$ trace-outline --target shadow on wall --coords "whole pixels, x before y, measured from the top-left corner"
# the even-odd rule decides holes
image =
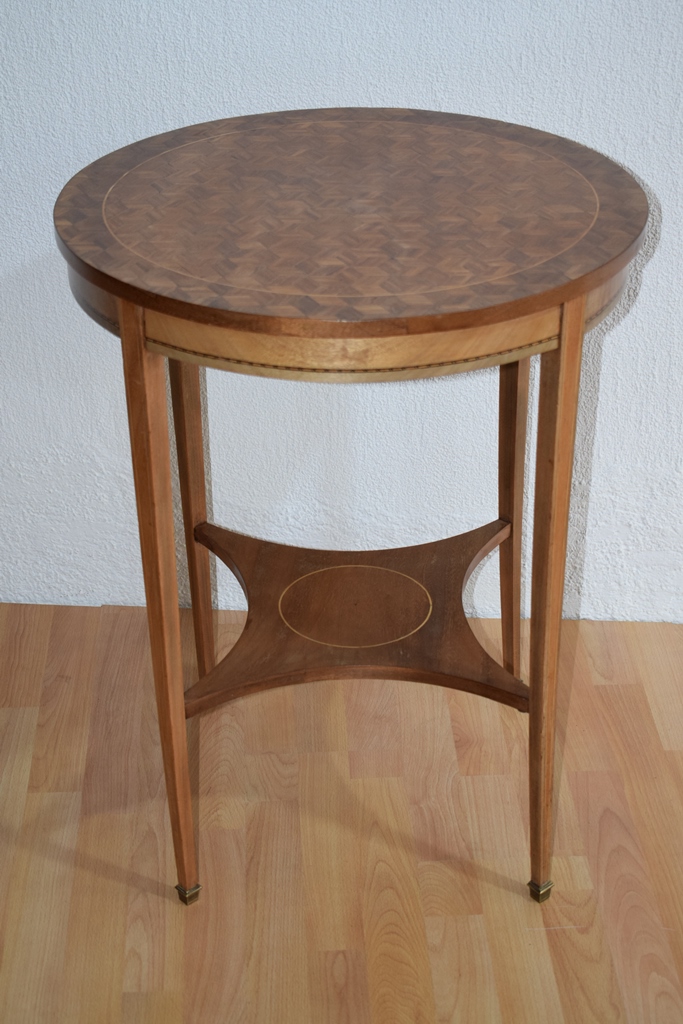
[[[629,168],[620,165],[637,180],[647,195],[650,211],[644,244],[631,265],[627,288],[615,309],[586,336],[583,352],[572,485],[563,610],[564,618],[580,618],[585,579],[586,536],[593,475],[593,465],[603,354],[606,336],[631,312],[639,293],[645,267],[655,253],[660,241],[662,218],[661,205],[653,189]],[[530,608],[529,573],[525,552],[531,548],[536,439],[535,434],[539,377],[538,370],[539,356],[532,359],[529,406],[534,408],[530,418],[525,465],[525,519],[523,543],[522,592],[522,615]],[[469,580],[464,595],[465,612],[469,616],[476,615],[475,589],[490,560],[498,557],[495,550],[476,567]]]
[[[644,269],[658,247],[661,235],[662,214],[661,205],[654,191],[629,168],[622,165],[626,171],[636,179],[647,195],[650,212],[644,243],[632,264],[628,284],[623,297],[613,311],[587,337],[583,352],[572,485],[563,613],[565,618],[580,618],[585,578],[586,535],[593,474],[593,462],[604,345],[606,337],[631,311],[640,291]]]

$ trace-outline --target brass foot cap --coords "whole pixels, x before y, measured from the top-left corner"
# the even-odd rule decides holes
[[[186,889],[179,884],[175,887],[178,892],[179,898],[184,904],[189,905],[197,900],[202,886],[198,884],[189,889]]]
[[[553,885],[553,881],[547,881],[540,885],[531,880],[528,884],[532,898],[537,902],[541,903],[549,898]]]

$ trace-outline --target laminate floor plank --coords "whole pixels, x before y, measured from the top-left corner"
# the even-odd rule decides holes
[[[29,786],[32,791],[77,792],[81,789],[87,749],[92,692],[93,663],[100,616],[100,608],[72,607],[56,607],[53,613],[40,697],[40,707]]]
[[[139,770],[130,773],[129,799],[131,831],[129,861],[131,868],[150,880],[149,884],[130,891],[127,912],[124,977],[123,984],[125,992],[163,993],[174,988],[182,968],[183,946],[183,908],[176,899],[171,881],[175,869],[171,836],[169,832],[162,756],[158,730],[151,668],[145,659],[143,680],[131,702],[137,716],[141,745],[145,751],[145,758],[137,757]]]
[[[438,799],[459,772],[459,763],[449,717],[447,698],[448,691],[440,687],[410,684],[405,682],[396,686],[397,691],[403,771],[406,788],[410,803],[418,803],[425,799]]]
[[[146,886],[156,889],[157,882],[129,868],[134,828],[130,815],[120,809],[110,813],[90,814],[80,822],[74,859],[74,869],[64,958],[65,970],[55,1019],[70,1024],[90,1024],[95,1020],[119,1024],[122,1014],[122,996],[124,989],[126,937],[130,893]]]
[[[282,688],[252,694],[244,705],[249,708],[245,720],[245,732],[244,736],[245,754],[259,754],[277,752],[292,752],[297,750],[297,735],[293,687],[287,686]]]
[[[275,800],[299,800],[299,767],[300,755],[295,751],[272,751],[259,754],[247,754],[244,758],[244,787],[246,800],[251,803]]]
[[[560,646],[559,677],[563,680],[558,699],[558,717],[561,733],[558,737],[558,746],[563,768],[565,772],[588,771],[609,771],[618,770],[617,760],[611,744],[600,698],[603,687],[595,683],[592,674],[592,665],[580,640],[579,627],[581,622],[565,621],[562,626],[562,641]]]
[[[483,916],[458,916],[454,917],[427,917],[426,924],[429,952],[436,1002],[435,1024],[471,1024],[476,1021],[491,1024],[503,1024]]]
[[[4,863],[13,856],[15,843],[23,821],[24,807],[28,789],[39,710],[33,707],[0,709],[0,824],[2,828],[1,839],[4,849]]]
[[[401,724],[399,708],[399,691],[401,684],[385,680],[365,679],[349,680],[345,685],[345,699],[347,726],[348,751],[366,751],[401,752]]]
[[[559,862],[561,858],[582,858],[586,851],[585,838],[571,791],[570,778],[568,772],[562,772],[557,783],[554,856]]]
[[[605,936],[596,894],[593,888],[579,889],[560,885],[558,879],[562,870],[557,858],[554,871],[556,891],[543,906],[542,915],[563,1011],[565,1024],[625,1024],[627,1018],[609,945]]]
[[[39,712],[37,707],[14,708],[0,708],[0,845],[1,861],[6,879],[11,876],[13,864],[20,852],[19,840],[22,828],[32,761],[34,740]],[[10,891],[7,885],[0,887],[0,968],[5,963],[6,933]]]
[[[425,798],[419,802],[409,802],[410,821],[416,854],[419,862],[425,861],[468,862],[472,859],[472,840],[467,808],[466,779],[457,775],[449,779],[445,778],[438,798],[433,797]]]
[[[7,879],[8,902],[4,932],[4,953],[0,978],[0,1020],[49,1024],[56,1019],[55,993],[59,992],[65,966],[64,959],[73,876],[73,862],[80,811],[80,793],[28,793],[24,817],[13,868]]]
[[[200,831],[199,856],[201,882],[204,887],[197,902],[185,908],[176,899],[175,904],[184,918],[184,958],[178,972],[178,978],[184,991],[184,1005],[183,1024],[251,1024],[259,1002],[248,997],[247,948],[247,906],[246,839],[245,829],[213,828]],[[273,1019],[287,1019],[276,1015]]]
[[[399,695],[404,684],[387,680],[359,679],[345,683],[345,697],[349,767],[352,778],[400,778],[404,776],[404,748],[401,741],[401,719]]]
[[[344,693],[345,687],[343,682],[336,680],[323,680],[318,683],[295,686],[292,690],[296,725],[296,749],[302,753],[348,750],[348,742]]]
[[[122,1024],[183,1024],[182,997],[180,993],[174,992],[124,992],[122,999]]]
[[[476,868],[479,876],[487,941],[503,1024],[546,1024],[565,1020],[540,906],[529,899],[524,879],[528,873],[528,861],[517,850],[513,858],[479,861]]]
[[[129,903],[148,906],[161,889],[168,895],[171,887],[158,874],[160,863],[158,857],[148,874],[149,862],[133,860],[140,836],[139,800],[154,778],[158,792],[158,736],[152,734],[148,715],[142,713],[153,683],[145,619],[139,609],[106,607],[101,610],[93,666],[93,688],[88,747],[82,789],[81,815],[74,864],[74,875],[67,942],[60,1020],[81,1024],[97,1019],[119,1023],[123,1014],[122,997],[126,983],[127,944],[140,942],[134,932],[128,937]],[[161,933],[155,933],[154,961],[164,956]]]
[[[404,774],[403,750],[399,746],[388,748],[376,747],[348,751],[348,758],[350,774],[353,779],[372,778],[402,778]]]
[[[463,781],[465,800],[470,829],[472,851],[476,860],[514,859],[526,845],[526,837],[517,806],[517,796],[513,779],[508,775],[499,776],[484,775],[466,777]]]
[[[240,700],[221,706],[212,713],[199,717],[199,762],[198,823],[200,829],[227,828],[244,828],[246,823],[245,811],[246,805],[245,749],[244,734],[245,701]]]
[[[591,679],[594,685],[630,685],[642,682],[638,660],[634,655],[634,648],[653,631],[652,624],[647,624],[642,636],[638,636],[639,623],[581,620],[576,623],[580,645],[588,662]]]
[[[130,812],[142,785],[140,778],[148,769],[157,772],[158,737],[141,726],[141,710],[144,688],[152,685],[151,660],[148,643],[146,617],[136,608],[105,607],[101,610],[94,663],[93,698],[83,785],[83,814]],[[151,749],[142,745],[143,738],[150,744],[155,757],[140,756],[140,752]]]
[[[445,696],[450,719],[459,772],[463,775],[500,775],[509,772],[509,760],[504,731],[504,716],[500,712],[500,708],[492,701],[481,700],[472,694],[456,691],[448,691]]]
[[[621,777],[614,772],[576,773],[572,780],[573,791],[586,839],[587,853],[606,936],[609,943],[628,1020],[634,1022],[672,1022],[683,1018],[683,992],[668,933],[662,921],[639,834],[631,816]]]
[[[364,948],[361,894],[362,888],[361,859],[359,846],[361,806],[357,786],[352,785],[345,752],[320,752],[301,755],[300,798],[302,850],[310,949],[318,952],[353,951],[362,952]],[[332,972],[330,980],[337,976]]]
[[[48,605],[7,604],[0,606],[0,664],[2,668],[2,685],[0,689],[0,707],[39,707],[54,608]]]
[[[683,625],[668,623],[624,623],[628,628],[629,647],[645,692],[663,749],[670,751],[683,751],[683,688],[681,684],[681,667],[683,663]]]
[[[458,864],[461,874],[471,877],[476,891],[476,881],[468,870],[471,856],[471,842],[463,806],[464,781],[460,773],[456,747],[450,721],[448,700],[449,692],[441,688],[402,683],[397,689],[401,735],[403,774],[403,785],[408,799],[411,823],[417,857],[420,862],[448,862],[452,868]]]
[[[311,1013],[308,970],[308,953],[299,808],[294,801],[272,801],[253,804],[248,809],[246,835],[247,943],[247,1004],[249,1024],[269,1024],[276,1020],[281,1024],[313,1024]]]
[[[336,950],[311,955],[311,1007],[313,1020],[327,1024],[371,1024],[366,961],[364,952],[357,950]]]
[[[472,860],[464,858],[459,861],[423,861],[418,864],[418,877],[423,911],[425,918],[441,918],[459,916],[475,916],[483,914],[476,866]]]
[[[674,755],[665,753],[661,748],[658,731],[650,711],[650,705],[641,686],[603,688],[600,694],[604,716],[610,730],[611,742],[621,769],[619,777],[646,861],[646,871],[657,901],[659,915],[668,935],[676,963],[683,966],[683,818],[680,786],[676,774]]]
[[[216,661],[221,660],[236,643],[245,626],[247,616],[246,612],[233,610],[219,610],[213,612],[214,618],[216,653]]]
[[[361,850],[363,881],[362,896],[363,922],[372,1024],[432,1024],[435,1018],[434,996],[424,918],[421,905],[415,853],[413,847],[407,798],[400,779],[363,779],[356,782],[356,790],[362,803]]]

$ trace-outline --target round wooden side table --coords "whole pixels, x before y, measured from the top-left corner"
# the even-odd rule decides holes
[[[555,705],[570,486],[583,334],[616,304],[641,241],[649,212],[643,190],[626,171],[600,154],[562,138],[516,125],[447,113],[365,108],[298,111],[233,118],[184,128],[135,143],[92,163],[65,185],[54,210],[58,244],[68,263],[71,290],[90,317],[121,337],[134,473],[158,713],[181,900],[189,904],[199,893],[192,815],[185,719],[249,692],[322,678],[375,677],[411,680],[464,689],[530,713],[531,895],[540,902],[550,894]],[[255,539],[207,523],[198,365],[269,377],[332,382],[394,380],[452,373],[500,364],[499,519],[458,537],[401,549],[357,552],[309,550]],[[541,355],[535,498],[529,681],[520,680],[520,541],[529,357]],[[164,361],[169,365],[199,673],[199,680],[183,693]],[[494,546],[500,546],[503,666],[481,649],[463,615],[462,588],[473,568]],[[209,549],[225,562],[239,580],[249,601],[246,627],[232,651],[216,665],[212,629]]]

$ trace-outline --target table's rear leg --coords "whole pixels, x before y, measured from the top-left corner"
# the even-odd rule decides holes
[[[188,760],[173,523],[172,496],[164,363],[164,357],[148,352],[144,345],[144,310],[120,299],[119,315],[134,476],[153,668],[164,768],[179,883],[177,887],[182,901],[187,903],[196,899],[200,888],[198,884]]]
[[[185,536],[198,668],[200,679],[214,667],[215,655],[209,550],[194,540],[194,527],[207,520],[206,492],[199,369],[197,364],[170,359],[169,367]]]
[[[527,357],[521,361],[500,365],[499,399],[499,517],[511,523],[511,535],[500,545],[500,579],[503,663],[505,668],[516,677],[520,677],[521,557],[524,473],[530,361]]]
[[[584,319],[585,297],[580,297],[564,304],[559,348],[541,355],[541,365],[535,499],[530,658],[530,757],[531,879],[529,885],[532,896],[540,902],[549,896],[553,830],[554,745],[558,656],[562,612],[568,519]]]

